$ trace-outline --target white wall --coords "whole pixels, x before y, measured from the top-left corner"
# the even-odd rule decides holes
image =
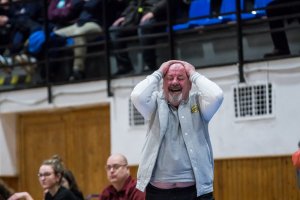
[[[1,149],[0,158],[0,175],[5,174],[3,175],[12,176],[17,174],[17,170],[16,166],[17,166],[16,160],[17,162],[16,155],[16,128],[15,123],[16,125],[16,119],[14,114],[8,114],[4,115],[1,115],[0,118],[0,151]]]
[[[278,61],[267,62],[245,65],[245,77],[247,83],[252,83],[268,81],[273,84],[273,88],[275,105],[274,109],[275,117],[266,119],[241,121],[237,122],[234,117],[232,85],[239,81],[237,78],[229,80],[220,80],[219,83],[224,91],[225,97],[222,107],[211,122],[210,127],[214,151],[215,158],[233,157],[258,156],[281,155],[290,154],[297,149],[297,145],[300,138],[300,130],[299,126],[300,118],[300,93],[298,92],[300,88],[300,65],[299,58],[295,59],[290,59],[288,63],[282,60]]]
[[[224,91],[224,101],[221,107],[212,120],[210,124],[210,131],[215,158],[279,155],[284,154],[290,154],[297,149],[297,144],[300,139],[300,132],[298,124],[300,121],[300,92],[300,58],[291,58],[293,59],[256,63],[245,65],[245,77],[247,83],[265,82],[268,81],[273,82],[275,95],[275,117],[270,119],[242,121],[236,122],[234,114],[232,86],[239,82],[238,70],[237,66],[228,66],[220,68],[204,69],[198,71],[216,82]],[[54,86],[53,91],[54,98],[52,104],[48,104],[47,99],[47,88],[0,93],[0,145],[1,149],[0,156],[0,175],[9,175],[17,173],[16,165],[15,132],[15,117],[17,113],[51,109],[58,109],[64,107],[77,107],[87,105],[93,105],[107,103],[111,105],[111,148],[112,153],[120,152],[125,154],[128,158],[130,164],[138,164],[141,149],[145,140],[146,127],[130,127],[128,116],[128,102],[130,93],[132,89],[138,82],[145,77],[133,77],[114,80],[112,83],[114,97],[107,97],[106,86],[106,81],[100,81],[73,85],[59,86]]]

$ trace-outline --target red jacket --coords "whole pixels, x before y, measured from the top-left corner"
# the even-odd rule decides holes
[[[300,148],[299,150],[293,153],[292,156],[292,161],[294,166],[298,169],[300,169]]]
[[[145,194],[136,188],[136,181],[137,180],[133,179],[129,176],[125,183],[123,188],[119,191],[115,191],[117,190],[111,185],[104,189],[101,195],[100,200],[145,200]]]

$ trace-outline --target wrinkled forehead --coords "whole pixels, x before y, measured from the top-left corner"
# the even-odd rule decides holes
[[[174,63],[170,65],[169,70],[172,69],[184,69],[184,67],[182,63]]]
[[[181,63],[175,63],[171,65],[170,65],[168,70],[166,74],[166,75],[170,75],[175,73],[178,74],[178,73],[180,74],[184,74],[186,73],[185,68]]]
[[[122,156],[118,155],[113,155],[109,157],[107,161],[107,164],[116,164],[125,163],[126,162]]]

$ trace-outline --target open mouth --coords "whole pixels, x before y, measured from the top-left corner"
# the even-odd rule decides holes
[[[172,92],[181,92],[182,90],[182,88],[180,87],[169,87],[169,91]]]
[[[174,90],[170,90],[170,92],[181,92],[181,89],[174,89],[176,90],[172,89]]]

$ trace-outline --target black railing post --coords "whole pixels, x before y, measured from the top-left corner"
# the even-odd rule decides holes
[[[46,76],[46,83],[48,95],[48,103],[51,104],[52,102],[52,86],[50,80],[49,60],[49,55],[48,51],[49,43],[49,28],[48,11],[48,0],[44,0],[43,4],[44,10],[44,22],[45,40],[45,49],[44,56],[45,60]]]
[[[107,92],[107,94],[109,97],[113,96],[113,92],[111,90],[111,71],[110,54],[110,40],[108,27],[107,20],[107,8],[106,10],[107,4],[107,0],[103,0],[102,7],[103,25],[104,43],[104,47],[105,55],[104,53],[105,58],[105,62],[106,68],[105,66],[106,72]]]
[[[244,83],[245,82],[244,73],[244,68],[243,70],[244,65],[244,61],[243,44],[243,39],[242,28],[241,11],[241,6],[240,1],[242,0],[236,0],[236,5],[237,27],[237,45],[238,61],[239,75],[239,79],[240,83]]]
[[[174,36],[172,27],[173,23],[172,6],[172,0],[168,0],[167,3],[167,20],[168,34],[169,50],[169,55],[170,59],[175,59],[174,46]]]

